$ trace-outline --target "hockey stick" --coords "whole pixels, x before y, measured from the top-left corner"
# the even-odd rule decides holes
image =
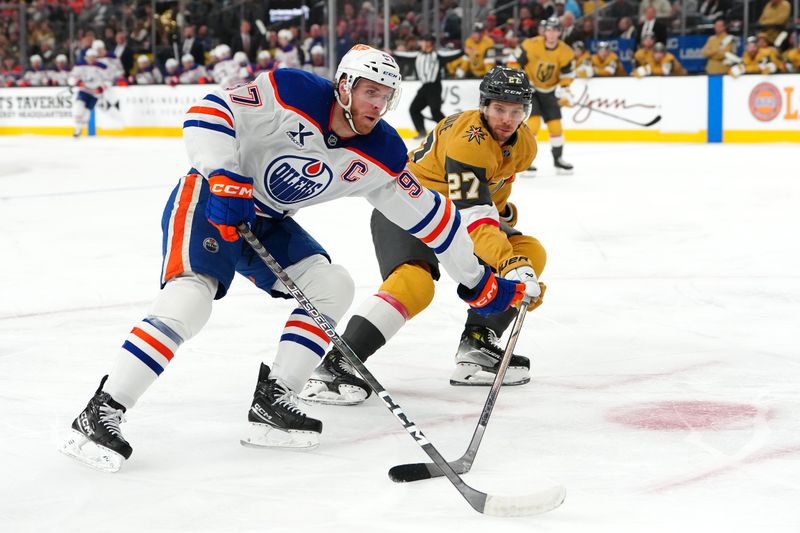
[[[449,462],[449,466],[458,474],[463,474],[469,472],[473,463],[487,426],[519,336],[528,306],[523,303],[513,325],[509,339],[498,370],[488,395],[471,440],[464,454],[457,460]],[[418,481],[444,475],[435,463],[414,463],[394,466],[389,471],[389,476],[391,480],[398,483]]]
[[[649,121],[645,123],[640,122],[636,121],[605,111],[583,104],[579,103],[575,103],[573,106],[588,110],[592,113],[597,113],[601,114],[632,124],[642,127],[649,127],[657,123],[662,119],[661,115],[658,115]]]
[[[327,320],[308,299],[300,289],[265,248],[244,222],[237,227],[239,233],[272,272],[284,285],[301,306],[330,339],[385,405],[398,419],[406,430],[474,509],[481,513],[494,516],[527,516],[547,512],[559,506],[565,498],[565,489],[560,486],[532,494],[512,497],[491,495],[478,491],[466,484],[428,440],[414,422],[410,420],[400,407],[365,366]]]

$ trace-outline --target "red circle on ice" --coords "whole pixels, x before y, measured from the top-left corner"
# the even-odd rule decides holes
[[[746,404],[700,401],[682,401],[680,402],[658,402],[616,409],[607,416],[610,421],[635,428],[664,431],[675,431],[695,429],[740,429],[752,426],[752,422],[759,414],[759,409],[752,405]]]

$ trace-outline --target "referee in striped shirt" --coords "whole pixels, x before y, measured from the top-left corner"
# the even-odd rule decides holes
[[[392,54],[399,60],[414,60],[415,69],[417,79],[423,83],[410,106],[409,111],[414,125],[417,131],[417,139],[423,138],[426,134],[422,111],[425,107],[429,107],[431,111],[431,117],[436,123],[445,117],[441,112],[442,96],[442,72],[445,64],[463,55],[463,50],[457,50],[439,51],[435,50],[435,39],[433,35],[425,35],[421,41],[421,50],[412,52],[396,51]]]

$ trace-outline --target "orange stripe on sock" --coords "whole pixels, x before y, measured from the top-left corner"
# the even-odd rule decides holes
[[[134,327],[131,333],[143,340],[149,345],[160,353],[169,361],[174,357],[174,352],[162,343],[138,327]]]
[[[446,206],[445,207],[445,212],[440,222],[428,236],[419,239],[427,244],[431,242],[437,238],[442,232],[450,219],[450,216],[452,208],[452,203],[449,199],[445,199]]]
[[[323,330],[318,327],[312,325],[301,321],[290,320],[286,322],[286,327],[297,327],[305,330],[314,334],[326,342],[326,343],[330,341],[329,337],[325,333]]]
[[[172,239],[170,243],[169,257],[164,276],[164,282],[184,272],[184,267],[182,257],[183,246],[189,244],[183,242],[187,213],[193,197],[194,189],[197,184],[197,175],[194,174],[184,177],[185,182],[178,201],[178,205],[172,225],[173,225]]]

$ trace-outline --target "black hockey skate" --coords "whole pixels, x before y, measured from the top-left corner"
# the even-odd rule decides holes
[[[573,165],[567,162],[563,158],[563,146],[552,148],[553,159],[557,174],[573,174]]]
[[[503,354],[503,349],[498,346],[496,333],[489,328],[482,326],[468,325],[462,334],[456,357],[456,368],[450,377],[450,384],[455,386],[472,385],[491,385],[497,373]],[[503,380],[503,385],[521,385],[530,382],[530,360],[524,356],[512,355],[508,368]]]
[[[102,379],[96,392],[85,408],[73,422],[71,426],[73,434],[60,449],[61,452],[89,466],[103,471],[114,472],[118,471],[122,465],[132,454],[132,448],[122,435],[119,424],[124,421],[125,408],[117,402],[107,393],[101,390],[108,377],[106,374]]]
[[[306,384],[300,395],[301,399],[308,402],[335,405],[355,405],[361,403],[370,396],[371,390],[367,383],[358,376],[346,359],[337,348],[333,348],[323,359]]]
[[[322,430],[322,422],[308,416],[297,407],[296,394],[281,381],[269,378],[270,368],[262,363],[252,404],[248,416],[250,431],[248,436],[240,441],[242,445],[256,447],[311,448],[317,447],[319,443],[319,436]]]

